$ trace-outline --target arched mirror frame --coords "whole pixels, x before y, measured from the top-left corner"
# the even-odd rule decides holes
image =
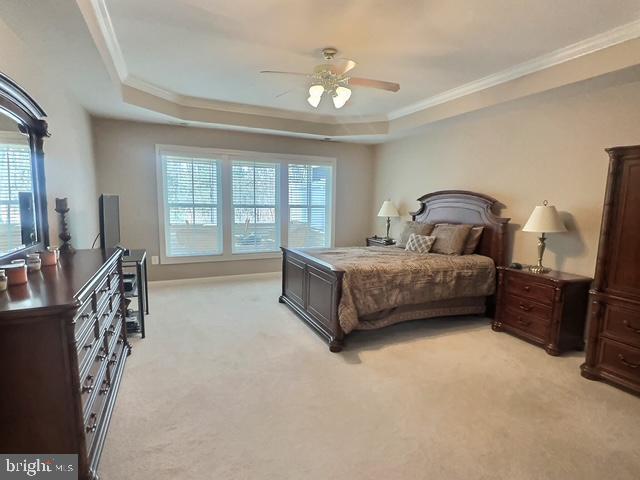
[[[43,139],[49,136],[47,122],[43,119],[47,116],[43,110],[23,89],[7,76],[0,72],[0,114],[5,114],[17,122],[20,132],[28,136],[31,153],[32,175],[37,238],[37,242],[26,247],[0,256],[0,263],[17,258],[23,257],[27,254],[41,250],[49,245],[49,235],[44,164]]]

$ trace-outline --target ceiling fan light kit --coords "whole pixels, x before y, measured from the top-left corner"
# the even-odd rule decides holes
[[[319,65],[314,68],[313,74],[307,75],[300,73],[276,71],[264,71],[260,73],[306,76],[311,80],[307,101],[312,107],[317,108],[324,93],[330,94],[335,108],[339,109],[343,107],[351,97],[352,92],[348,85],[353,85],[396,92],[400,89],[399,84],[390,82],[348,76],[347,73],[357,65],[355,61],[347,59],[340,59],[335,64],[333,60],[338,51],[334,48],[326,48],[321,51],[327,63]]]

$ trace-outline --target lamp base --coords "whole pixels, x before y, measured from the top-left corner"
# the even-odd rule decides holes
[[[544,267],[542,265],[538,265],[532,266],[534,265],[530,266],[529,266],[528,270],[532,273],[538,274],[542,274],[550,272],[551,270],[550,268]]]

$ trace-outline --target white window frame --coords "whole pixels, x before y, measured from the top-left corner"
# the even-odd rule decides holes
[[[335,246],[336,181],[336,158],[330,157],[307,155],[271,153],[228,149],[156,144],[156,163],[160,256],[160,264],[172,264],[251,260],[273,258],[281,258],[281,252],[232,253],[232,230],[233,216],[232,193],[232,160],[246,160],[260,162],[279,163],[279,179],[280,177],[278,212],[281,244],[286,247],[288,240],[289,209],[288,204],[288,164],[328,165],[332,167],[331,197],[330,246]],[[221,201],[219,207],[222,213],[223,246],[222,253],[213,255],[169,257],[166,253],[165,226],[165,179],[161,154],[164,152],[182,155],[195,155],[217,160],[221,163],[219,188],[221,188]]]

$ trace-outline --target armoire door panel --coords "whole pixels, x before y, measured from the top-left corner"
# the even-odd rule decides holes
[[[610,263],[608,267],[608,275],[606,287],[608,291],[640,297],[640,270],[638,266],[640,262],[640,157],[627,162],[623,165],[620,180],[620,187],[617,201],[616,216],[612,231]]]

